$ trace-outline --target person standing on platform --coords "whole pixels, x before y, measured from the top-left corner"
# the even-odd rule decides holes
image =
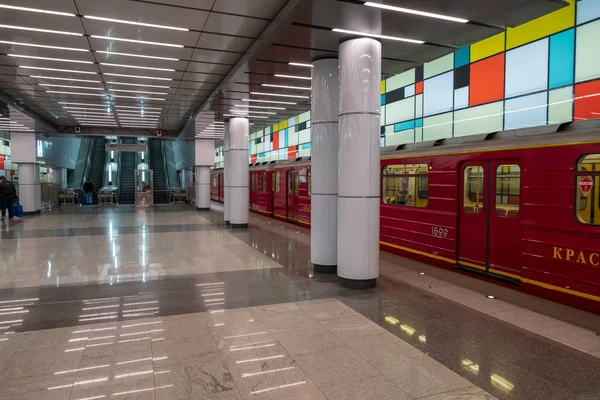
[[[92,205],[93,200],[92,193],[94,189],[94,186],[92,182],[88,179],[87,178],[83,186],[83,190],[85,194],[85,203],[88,205]]]
[[[0,176],[0,198],[1,216],[1,220],[4,221],[6,216],[6,210],[8,209],[9,220],[13,219],[14,216],[13,211],[13,206],[14,202],[17,197],[16,189],[13,183],[9,181],[4,176]]]

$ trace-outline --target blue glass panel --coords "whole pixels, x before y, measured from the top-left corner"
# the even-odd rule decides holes
[[[394,132],[397,132],[409,129],[414,129],[415,125],[415,121],[413,120],[409,120],[411,121],[407,121],[395,124],[394,127]]]
[[[309,143],[304,143],[306,144],[302,144],[301,147],[303,149],[309,149],[311,148],[311,144]]]
[[[548,81],[548,37],[506,52],[505,91],[505,97],[507,98],[547,89]]]
[[[386,98],[385,94],[382,94],[381,97],[381,105],[385,105],[386,103]]]
[[[416,122],[416,127],[418,128],[423,126],[423,119],[421,118],[422,119],[417,119]]]
[[[505,124],[504,129],[520,129],[530,127],[545,125],[547,120],[547,92],[534,94],[505,101]]]
[[[575,52],[574,47],[575,33],[573,28],[550,37],[549,87],[554,88],[562,86],[573,84],[573,79]]]
[[[454,64],[455,68],[461,67],[461,66],[469,64],[470,60],[470,47],[468,46],[464,46],[455,52]]]
[[[582,0],[577,3],[577,20],[576,22],[578,25],[595,19],[600,17],[600,1],[596,0]]]

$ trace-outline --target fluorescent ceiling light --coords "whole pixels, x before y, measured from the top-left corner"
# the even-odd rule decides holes
[[[75,92],[63,91],[46,91],[46,93],[63,94],[77,95],[92,96],[99,96],[103,97],[107,95],[106,94],[88,93]]]
[[[156,98],[141,96],[127,96],[110,94],[111,97],[118,98],[140,99],[145,100],[151,100],[164,101],[167,99],[161,98]]]
[[[98,112],[102,110],[98,108],[80,107],[73,107],[67,106],[69,107],[63,107],[64,109],[69,110],[85,110],[96,111]],[[103,108],[107,106],[101,106],[97,106]],[[67,112],[72,112],[70,111],[69,111]]]
[[[10,41],[6,41],[0,40],[0,43],[5,44],[33,47],[45,48],[62,50],[75,51],[85,52],[89,52],[91,50],[86,49],[74,48],[58,46],[43,45],[31,43],[27,43]]]
[[[45,79],[53,80],[70,81],[79,82],[96,83],[100,84],[101,82],[100,81],[70,78],[57,77],[39,76],[30,76],[30,78]]]
[[[107,124],[88,122],[81,122],[79,123],[83,126],[94,126],[113,127],[117,127],[119,126],[115,123],[116,124]]]
[[[261,114],[265,114],[276,115],[276,113],[274,112],[263,111],[245,110],[238,110],[232,109],[227,111],[230,111],[228,112],[239,113],[247,114],[250,113]]]
[[[293,102],[278,101],[272,100],[268,100],[250,99],[241,99],[241,101],[252,102],[268,103],[279,104],[293,105],[297,105],[297,103]]]
[[[263,109],[282,110],[286,110],[286,108],[282,107],[278,107],[260,106],[247,105],[239,104],[235,104],[232,106],[237,107],[252,108]]]
[[[104,90],[104,88],[91,87],[81,86],[62,85],[58,84],[47,84],[41,83],[38,85],[46,87],[58,87],[65,88],[80,89],[99,90]]]
[[[125,53],[106,51],[101,51],[97,50],[94,52],[99,53],[113,55],[125,56],[142,58],[153,59],[172,61],[181,61],[177,58],[164,57],[154,56],[143,55],[137,54]]]
[[[41,60],[54,61],[65,62],[76,63],[89,64],[93,64],[93,62],[91,61],[75,60],[68,59],[54,58],[47,57],[33,56],[17,54],[7,54],[8,56],[18,58],[37,59]]]
[[[267,119],[270,117],[262,116],[245,116],[234,114],[223,114],[223,116],[228,117],[234,117],[241,118],[239,117],[246,118],[256,118]]]
[[[273,76],[281,78],[297,79],[302,80],[309,80],[313,79],[311,77],[307,77],[291,75],[280,74],[276,74]]]
[[[47,67],[26,66],[18,66],[18,68],[34,69],[39,70],[44,70],[60,72],[64,72],[80,74],[97,74],[96,72],[90,71],[71,70],[67,69],[45,68]]]
[[[151,122],[156,121],[161,119],[162,118],[157,116],[149,117],[139,117],[125,116],[119,115],[119,119],[122,120],[141,121],[146,121]]]
[[[417,15],[434,18],[446,20],[461,23],[466,23],[470,21],[462,18],[453,17],[441,14],[427,12],[405,8],[370,2],[366,2],[364,5],[366,6],[405,13]]]
[[[291,86],[285,85],[267,84],[263,84],[260,86],[266,87],[283,88],[287,89],[302,90],[306,90],[310,91],[312,89],[309,87],[305,87]]]
[[[357,35],[369,37],[382,39],[405,42],[417,44],[424,44],[425,42],[421,40],[418,40],[398,37],[382,35],[362,32],[355,31],[336,28],[333,28],[332,31],[339,33],[344,33]]]
[[[43,29],[28,27],[14,25],[10,25],[0,24],[0,28],[11,29],[19,30],[23,30],[39,32],[50,33],[67,35],[76,36],[83,36],[83,34],[82,33],[70,32],[53,30]]]
[[[162,110],[162,108],[158,107],[154,107],[136,106],[132,106],[116,105],[115,108],[126,108],[141,109],[160,110]]]
[[[250,92],[250,94],[255,95],[269,96],[280,97],[286,97],[299,98],[306,99],[311,98],[308,96],[296,95],[278,94],[274,93],[254,92]]]
[[[157,126],[159,124],[129,124],[121,123],[121,126],[124,127],[128,127],[133,128],[137,127],[146,128],[153,128]]]
[[[290,62],[287,64],[293,66],[304,67],[313,68],[313,65],[305,63]]]
[[[153,70],[171,72],[175,72],[175,69],[159,68],[153,67],[149,67],[130,65],[119,64],[109,63],[105,63],[101,62],[100,65],[116,67],[129,68],[140,69],[149,70]]]
[[[122,74],[114,73],[107,73],[103,72],[102,75],[113,76],[124,77],[141,79],[158,80],[170,81],[174,80],[172,78],[154,77],[147,76],[131,75]]]
[[[58,102],[58,104],[67,105],[87,106],[98,107],[106,107],[111,105],[105,104],[91,104],[87,103],[71,102]]]
[[[143,84],[131,83],[108,81],[110,82],[106,82],[107,84],[118,85],[128,86],[143,87],[157,88],[170,89],[170,86],[156,85]]]
[[[77,16],[76,15],[72,13],[61,12],[49,10],[39,9],[35,8],[23,7],[10,5],[0,4],[0,8],[10,9],[22,11],[34,12],[39,13],[43,13],[57,15],[73,17]]]
[[[185,28],[176,27],[163,25],[152,24],[139,22],[116,19],[101,17],[86,15],[84,15],[84,18],[97,20],[111,22],[127,24],[141,26],[158,28],[182,31],[189,31],[189,29]]]
[[[131,115],[146,114],[160,114],[163,112],[161,111],[156,111],[136,110],[117,110],[119,114],[127,114]]]
[[[158,92],[142,91],[132,90],[116,89],[111,88],[109,89],[110,91],[119,92],[136,93],[149,94],[166,95],[169,93],[162,92]]]
[[[108,40],[121,41],[141,44],[145,44],[162,46],[171,47],[181,48],[185,47],[183,45],[173,44],[168,43],[154,42],[138,40],[121,38],[112,37],[96,35],[91,35],[92,39],[93,38]]]
[[[93,111],[83,110],[76,110],[70,111],[72,110],[67,110],[68,113],[75,116],[76,115],[82,116],[89,115],[96,115],[106,117],[114,117],[114,114],[105,111],[103,112],[97,109]]]

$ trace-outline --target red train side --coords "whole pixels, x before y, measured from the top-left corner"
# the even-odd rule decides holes
[[[600,313],[600,143],[597,130],[570,131],[562,127],[565,132],[540,135],[506,133],[468,138],[469,143],[460,143],[459,139],[416,146],[406,146],[401,150],[382,154],[380,237],[381,249],[448,269],[470,274],[559,302]],[[252,206],[257,212],[272,210],[274,218],[310,227],[310,164],[301,161],[254,167],[251,173],[257,174]],[[266,186],[262,184],[262,175],[268,171]]]

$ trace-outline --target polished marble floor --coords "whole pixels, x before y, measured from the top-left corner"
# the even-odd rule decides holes
[[[382,253],[381,275],[376,290],[359,291],[340,288],[335,276],[313,274],[309,263],[310,239],[305,230],[253,215],[249,229],[236,231],[223,226],[220,212],[199,213],[189,208],[159,208],[138,212],[130,208],[65,210],[25,220],[24,224],[3,227],[0,236],[0,373],[0,400],[174,399],[179,400],[216,399],[527,399],[600,399],[600,338],[588,330],[455,285],[427,267]],[[561,312],[586,318],[590,329],[596,320],[573,310]]]

